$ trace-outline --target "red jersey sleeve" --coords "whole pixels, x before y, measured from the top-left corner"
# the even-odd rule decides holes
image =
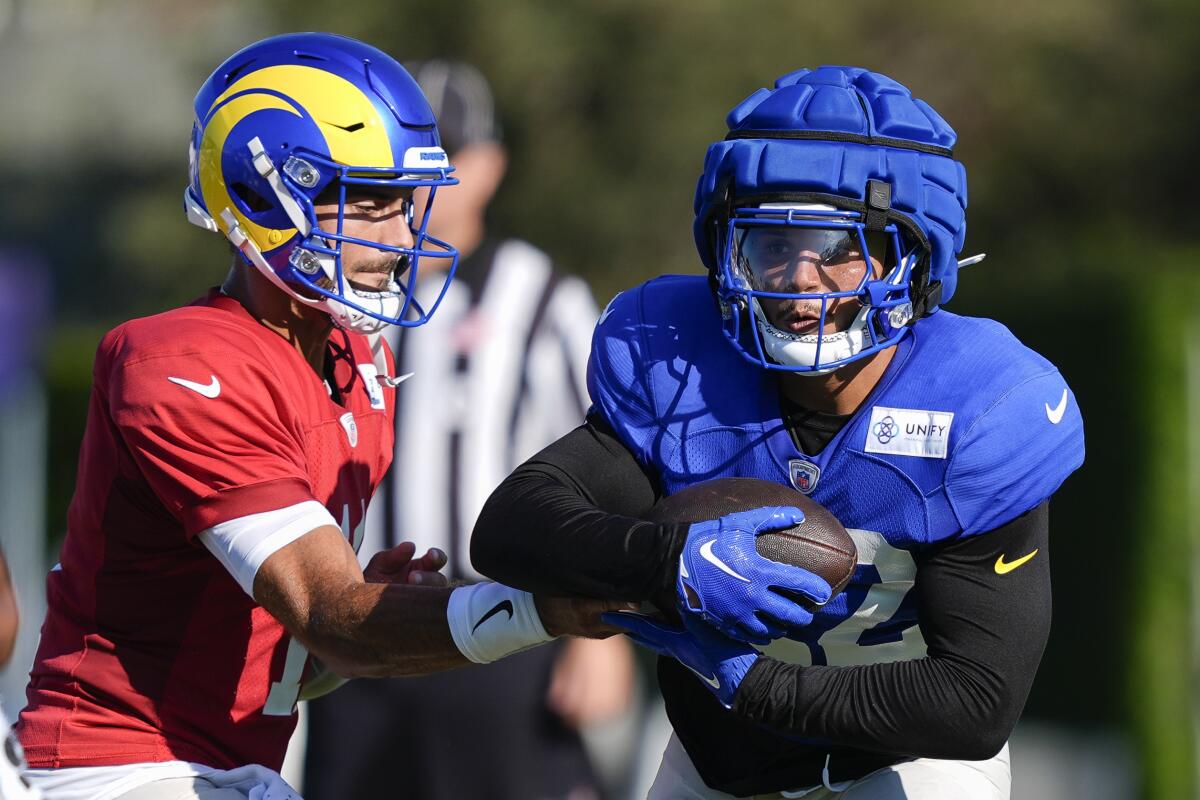
[[[185,353],[139,353],[116,338],[107,342],[106,375],[97,374],[97,381],[107,381],[107,407],[119,435],[127,447],[136,468],[165,508],[179,520],[189,538],[213,525],[242,516],[281,508],[314,499],[305,463],[304,428],[288,390],[289,376],[276,374],[253,343],[240,350],[219,340]]]

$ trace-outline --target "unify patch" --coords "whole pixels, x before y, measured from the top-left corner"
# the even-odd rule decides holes
[[[950,428],[954,417],[953,412],[893,408],[877,406],[872,409],[871,419],[867,430],[864,450],[868,452],[942,459],[947,457]]]

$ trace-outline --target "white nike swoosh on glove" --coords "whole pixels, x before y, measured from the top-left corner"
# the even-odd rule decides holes
[[[727,574],[735,578],[744,582],[751,582],[748,578],[743,577],[731,568],[712,552],[715,540],[710,540],[702,545],[700,549],[700,555],[706,560]]]
[[[721,685],[719,680],[715,676],[711,677],[707,676],[681,661],[680,663],[696,675],[715,689],[719,689]]]

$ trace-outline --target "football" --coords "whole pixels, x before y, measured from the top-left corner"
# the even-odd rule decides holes
[[[664,498],[651,509],[648,520],[660,523],[691,523],[715,519],[734,512],[769,506],[795,506],[803,511],[806,519],[797,526],[761,534],[756,538],[756,550],[760,555],[775,561],[805,568],[825,579],[832,586],[834,596],[847,585],[857,563],[857,551],[853,541],[843,526],[827,509],[793,488],[773,482],[749,478],[722,478],[695,484]],[[656,606],[671,619],[677,618],[673,596],[656,601]],[[811,610],[813,605],[803,598],[800,603]]]

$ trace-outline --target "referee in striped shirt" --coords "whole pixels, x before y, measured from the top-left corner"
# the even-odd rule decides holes
[[[395,461],[371,504],[360,559],[405,540],[447,551],[452,579],[481,580],[469,562],[469,535],[478,514],[493,489],[521,462],[580,423],[586,410],[585,369],[597,307],[583,281],[557,272],[547,255],[522,240],[493,238],[485,228],[485,211],[504,174],[506,161],[489,86],[474,68],[458,63],[431,60],[411,69],[432,106],[460,185],[440,189],[430,231],[462,252],[459,269],[436,315],[420,332],[391,339],[399,374],[413,373],[397,392]],[[569,639],[493,663],[415,679],[356,681],[310,705],[304,791],[307,800],[402,796],[432,800],[473,797],[590,800],[604,795],[585,754],[578,729],[623,713],[631,699],[634,665],[624,636],[604,640]]]

